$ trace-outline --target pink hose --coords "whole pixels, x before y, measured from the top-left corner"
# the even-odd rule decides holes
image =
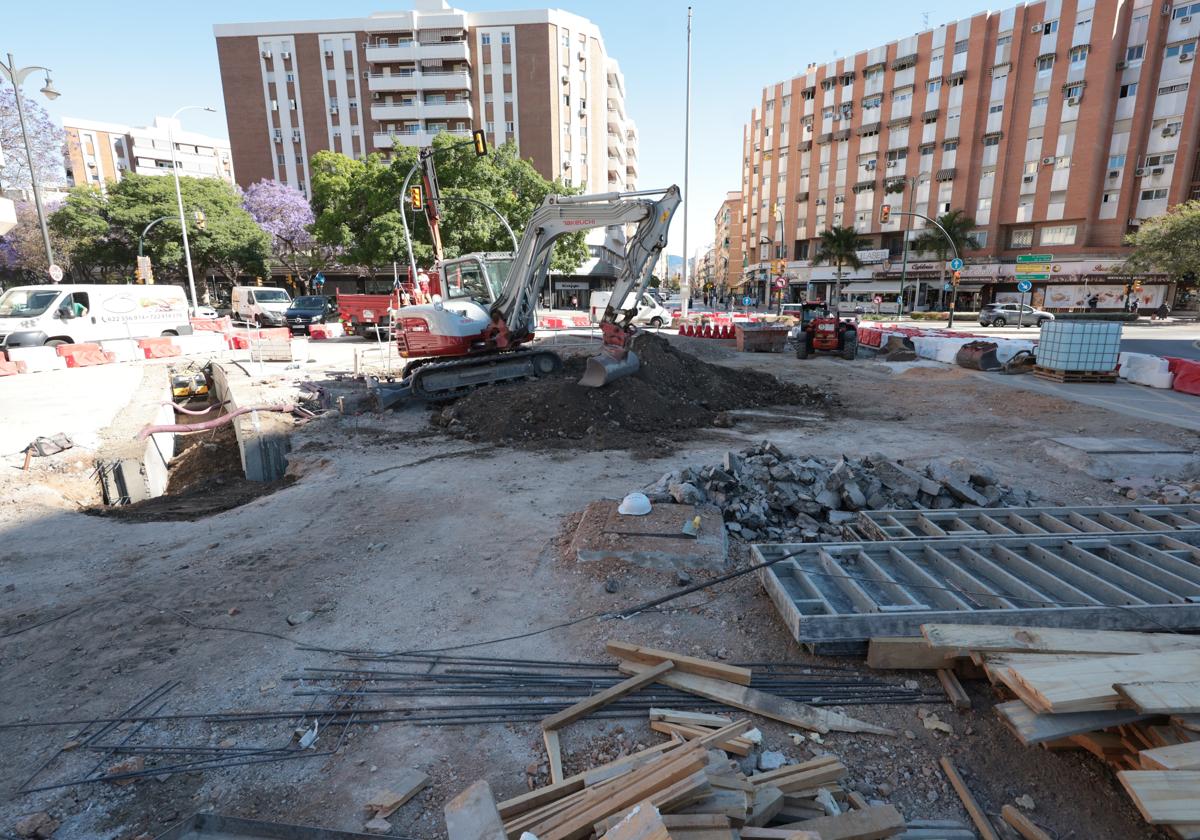
[[[204,409],[189,409],[177,404],[172,401],[163,401],[159,404],[172,406],[177,412],[194,416],[201,416],[210,412],[214,409],[225,405],[225,403],[214,404]]]
[[[266,411],[288,413],[293,412],[293,405],[276,405],[274,406],[256,406],[240,408],[234,411],[214,419],[193,424],[176,424],[148,425],[139,432],[139,440],[151,435],[161,433],[188,433],[214,429],[231,421],[240,415],[256,411]]]

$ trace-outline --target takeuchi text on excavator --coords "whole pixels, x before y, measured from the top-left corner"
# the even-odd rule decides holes
[[[537,300],[547,278],[554,242],[563,235],[600,227],[636,225],[635,232],[628,238],[623,262],[608,305],[600,322],[602,340],[600,352],[589,360],[580,384],[595,388],[639,370],[639,360],[629,346],[637,329],[632,325],[637,309],[618,310],[620,302],[639,300],[649,281],[650,272],[666,242],[670,222],[682,199],[677,186],[661,189],[572,196],[549,195],[530,218],[515,252],[474,253],[441,261],[430,285],[437,290],[432,302],[400,307],[392,314],[392,332],[405,366],[401,381],[372,384],[379,406],[384,409],[406,398],[437,399],[457,396],[479,386],[561,371],[563,360],[554,352],[529,346],[535,337]]]

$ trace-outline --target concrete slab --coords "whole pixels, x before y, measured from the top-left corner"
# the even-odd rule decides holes
[[[127,405],[142,381],[142,368],[119,365],[105,365],[89,367],[46,371],[41,373],[0,378],[0,403],[3,407],[3,421],[0,425],[0,457],[20,453],[36,437],[64,432],[79,446],[92,450],[99,446],[101,433]]]
[[[168,367],[164,365],[143,365],[132,368],[142,379],[141,386],[104,434],[108,443],[103,449],[98,465],[98,474],[106,504],[126,504],[158,497],[166,492],[168,481],[168,465],[175,453],[175,433],[159,433],[144,439],[139,437],[140,430],[149,425],[167,425],[175,422],[175,414],[171,399]]]
[[[1152,474],[1163,477],[1172,477],[1189,473],[1200,464],[1200,455],[1190,449],[1146,438],[1127,437],[1105,438],[1068,436],[1041,441],[1042,446],[1050,458],[1061,464],[1079,469],[1097,478],[1111,479],[1134,474]]]
[[[572,541],[570,553],[583,563],[610,559],[660,571],[702,570],[719,572],[726,568],[728,547],[724,521],[718,508],[708,505],[656,504],[647,516],[625,516],[617,512],[619,501],[601,500],[590,504],[585,510]],[[681,533],[682,526],[698,514],[701,518],[699,533],[695,539]]]
[[[244,475],[251,481],[269,482],[283,478],[287,468],[287,454],[290,450],[290,423],[273,412],[251,412],[232,420],[238,442]],[[256,382],[242,366],[228,362],[214,362],[212,369],[213,388],[218,400],[227,403],[229,411],[243,407],[290,403],[278,384]]]

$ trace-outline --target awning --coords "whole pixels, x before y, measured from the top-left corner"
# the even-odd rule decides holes
[[[883,281],[876,281],[869,283],[851,283],[842,286],[841,291],[844,294],[871,294],[878,293],[882,294],[897,293],[900,291],[900,281],[894,281],[887,280]]]
[[[960,281],[957,288],[959,293],[971,293],[980,292],[986,283],[968,283]]]

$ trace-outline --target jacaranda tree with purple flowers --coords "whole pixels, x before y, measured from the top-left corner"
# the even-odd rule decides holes
[[[301,292],[309,293],[312,277],[325,270],[334,260],[335,249],[316,241],[311,232],[314,221],[314,214],[308,201],[300,191],[285,184],[265,179],[250,186],[244,193],[243,204],[245,209],[271,238],[273,259],[292,274]]]

